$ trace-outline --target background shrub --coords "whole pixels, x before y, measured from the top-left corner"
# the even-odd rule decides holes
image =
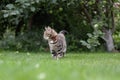
[[[107,31],[107,29],[111,29],[113,28],[112,23],[112,19],[115,19],[116,24],[114,25],[118,28],[115,29],[118,31],[120,30],[119,25],[119,19],[120,17],[119,10],[113,7],[113,4],[119,0],[113,1],[112,1],[112,5],[110,0],[109,2],[105,0],[101,1],[95,0],[82,1],[76,0],[1,0],[0,11],[0,44],[1,48],[8,49],[20,50],[27,51],[35,51],[44,50],[42,51],[48,50],[48,46],[47,43],[48,42],[43,39],[43,35],[44,27],[49,25],[53,28],[58,32],[62,30],[66,30],[70,33],[66,36],[68,47],[68,51],[87,51],[89,50],[79,41],[83,40],[83,42],[87,42],[87,46],[88,44],[92,47],[88,49],[90,50],[96,50],[100,48],[100,47],[104,49],[103,45],[104,45],[105,42],[101,39],[100,40],[101,35],[98,35],[94,34],[95,29],[94,28],[94,24],[98,25],[98,29],[97,30],[102,32],[103,26]],[[117,41],[116,46],[117,49],[118,47],[119,41]],[[110,13],[115,12],[113,13],[117,15],[115,16],[111,16],[112,14]],[[91,37],[87,35],[88,33],[92,35],[92,37]],[[109,10],[108,12],[106,11],[105,13],[105,10]],[[115,34],[119,35],[116,33],[115,33]],[[110,4],[111,4],[111,5],[107,5]],[[5,35],[8,34],[10,35]],[[97,43],[94,42],[96,41]]]

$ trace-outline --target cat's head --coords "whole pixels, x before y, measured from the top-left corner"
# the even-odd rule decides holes
[[[57,32],[55,30],[48,26],[49,27],[45,27],[44,35],[44,39],[49,40],[47,39],[51,39],[57,35]]]

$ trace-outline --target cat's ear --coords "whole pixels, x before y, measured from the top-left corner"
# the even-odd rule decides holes
[[[47,30],[47,27],[45,25],[45,30]]]
[[[51,29],[50,25],[49,27],[48,25],[48,29]]]

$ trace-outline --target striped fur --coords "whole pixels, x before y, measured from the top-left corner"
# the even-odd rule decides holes
[[[50,48],[50,52],[51,52],[53,57],[55,58],[59,58],[64,57],[64,55],[66,52],[67,47],[65,38],[64,33],[66,31],[60,31],[62,32],[58,33],[53,29],[49,27],[47,27],[46,29],[45,27],[44,35],[44,39],[48,40],[48,43]]]

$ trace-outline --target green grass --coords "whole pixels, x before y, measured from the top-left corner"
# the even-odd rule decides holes
[[[120,54],[104,53],[72,53],[72,52],[67,54],[66,57],[59,60],[52,59],[50,54],[42,52],[36,53],[15,52],[8,51],[1,51],[0,54],[0,80],[120,80]]]

